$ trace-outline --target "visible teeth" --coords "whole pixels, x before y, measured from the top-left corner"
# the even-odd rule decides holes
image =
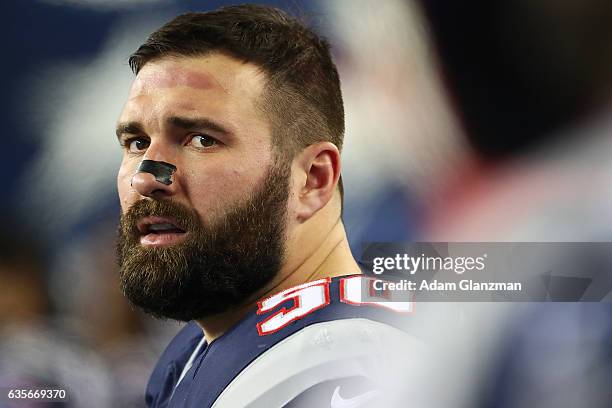
[[[149,230],[151,231],[155,231],[174,230],[178,228],[172,224],[166,223],[164,224],[152,224],[149,226]]]

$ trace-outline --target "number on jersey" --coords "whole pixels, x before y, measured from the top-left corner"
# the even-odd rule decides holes
[[[277,332],[291,323],[309,314],[330,304],[330,278],[324,278],[288,289],[259,302],[257,314],[263,314],[272,311],[285,302],[292,301],[292,305],[288,307],[284,306],[261,322],[257,324],[257,329],[260,336]],[[351,276],[340,280],[340,301],[347,304],[359,306],[364,305],[384,307],[397,312],[413,312],[413,302],[392,301],[385,295],[385,301],[376,301],[376,297],[366,296],[365,301],[362,297],[362,292],[364,287],[370,288],[376,278],[361,276]]]

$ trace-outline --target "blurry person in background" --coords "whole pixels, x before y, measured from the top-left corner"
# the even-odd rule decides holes
[[[573,1],[524,0],[509,2],[490,2],[477,0],[458,3],[439,1],[420,1],[437,47],[446,84],[463,125],[471,150],[457,170],[462,179],[441,193],[437,205],[431,206],[422,233],[423,239],[438,241],[478,241],[609,242],[612,235],[612,137],[612,4],[603,0]],[[503,334],[490,350],[485,368],[477,374],[476,395],[470,406],[495,407],[609,407],[612,403],[612,317],[610,279],[603,287],[602,303],[567,303],[511,305],[523,313],[500,328]],[[586,259],[578,268],[597,268],[597,273],[609,276],[610,261]],[[483,329],[503,317],[492,315],[489,321],[481,320],[473,323],[480,333],[464,340],[466,344],[475,344]],[[472,358],[483,359],[482,352],[474,352]]]
[[[385,185],[403,185],[403,197],[407,197],[408,220],[381,228],[379,234],[396,240],[398,227],[407,229],[414,241],[610,241],[612,230],[611,204],[612,200],[612,108],[612,8],[607,1],[572,1],[454,2],[427,0],[420,1],[356,2],[325,2],[334,15],[333,33],[344,48],[338,63],[345,89],[348,134],[360,143],[348,143],[344,153],[345,162],[368,160],[369,166],[352,166],[344,175],[351,192],[361,189],[364,195]],[[445,364],[433,368],[430,397],[423,406],[544,407],[610,406],[612,318],[608,304],[444,304],[431,311],[417,304],[418,332],[427,339]],[[393,204],[388,200],[379,212],[386,214]],[[412,364],[409,369],[419,371],[424,367]],[[370,177],[377,179],[376,187],[371,187]]]
[[[612,52],[609,45],[612,38],[612,8],[608,2],[600,0],[574,1],[521,0],[496,4],[483,1],[468,1],[460,7],[440,1],[421,1],[438,50],[444,82],[464,128],[469,147],[462,162],[454,170],[462,176],[440,193],[438,201],[430,206],[421,235],[428,240],[576,241],[609,240],[612,229],[612,218],[608,209],[612,188],[609,180],[612,169],[609,153],[612,149],[612,140],[609,136],[612,125]]]
[[[78,407],[84,406],[101,407],[110,407],[110,382],[105,370],[98,359],[82,347],[80,343],[68,338],[57,326],[52,318],[53,309],[46,280],[44,262],[36,243],[5,223],[0,231],[0,385],[4,389],[64,389],[69,401],[56,406]],[[29,401],[30,407],[55,406],[47,402],[38,403]]]
[[[150,35],[129,60],[136,77],[117,125],[117,136],[124,152],[117,180],[122,211],[117,249],[121,288],[130,302],[154,316],[188,322],[162,355],[150,379],[146,397],[148,407],[258,406],[262,407],[344,405],[372,406],[382,398],[375,382],[391,360],[386,342],[401,342],[406,347],[417,347],[416,342],[393,326],[394,309],[410,312],[408,303],[376,307],[360,299],[361,270],[351,254],[342,220],[342,192],[340,156],[344,133],[344,111],[338,74],[331,58],[329,44],[296,19],[279,10],[263,6],[246,5],[180,15]]]

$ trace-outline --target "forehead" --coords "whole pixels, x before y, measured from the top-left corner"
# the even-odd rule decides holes
[[[265,74],[255,65],[218,53],[195,57],[167,57],[149,62],[144,65],[132,84],[120,121],[138,121],[146,125],[172,115],[198,115],[221,121],[238,123],[253,121],[267,122],[259,104],[264,91],[266,79]]]
[[[210,89],[215,87],[218,83],[214,76],[207,72],[200,71],[197,66],[193,67],[189,67],[189,63],[181,64],[181,61],[165,61],[149,65],[144,67],[135,80],[132,85],[130,94],[139,94],[154,89],[172,88],[182,86],[200,89]]]
[[[190,57],[170,56],[146,63],[139,72],[132,86],[130,93],[135,94],[154,89],[173,88],[182,86],[197,89],[212,89],[219,87],[230,90],[237,85],[248,85],[250,89],[262,91],[264,82],[264,75],[256,65],[242,61],[221,53],[211,53],[206,55]]]

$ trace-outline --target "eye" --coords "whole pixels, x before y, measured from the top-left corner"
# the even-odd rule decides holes
[[[140,138],[131,138],[133,139],[129,139],[124,142],[124,147],[131,153],[137,153],[141,152],[145,150],[149,147],[150,143],[148,140]]]
[[[199,135],[195,135],[190,139],[189,144],[194,147],[198,149],[209,149],[216,146],[218,143],[218,141],[212,137],[207,135],[197,134]]]

